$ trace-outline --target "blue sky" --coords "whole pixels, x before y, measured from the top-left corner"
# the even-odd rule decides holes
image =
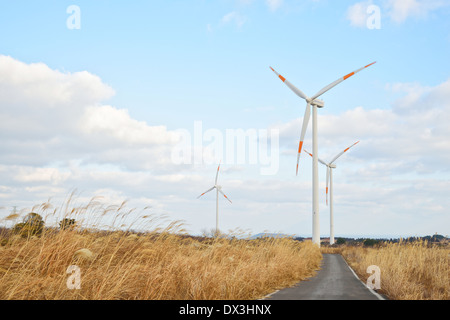
[[[319,111],[319,152],[321,157],[330,158],[357,140],[362,142],[344,157],[335,173],[336,235],[406,236],[435,233],[449,234],[448,201],[450,145],[445,124],[450,108],[450,34],[450,1],[395,0],[375,1],[274,0],[172,1],[73,1],[9,1],[0,5],[0,54],[3,58],[1,112],[3,119],[16,119],[16,125],[3,124],[2,141],[0,204],[6,217],[13,205],[25,209],[50,198],[64,198],[73,187],[82,190],[85,197],[102,194],[111,202],[127,199],[136,207],[151,205],[155,212],[186,221],[192,234],[215,226],[214,196],[194,199],[213,182],[217,164],[179,166],[169,160],[177,128],[194,132],[194,121],[202,121],[203,130],[213,129],[225,133],[227,129],[279,130],[279,170],[273,176],[260,175],[260,164],[223,163],[220,179],[234,205],[221,202],[223,230],[241,228],[256,233],[264,231],[292,233],[311,236],[311,161],[306,156],[301,159],[304,170],[295,176],[296,151],[305,104],[274,76],[269,65],[310,96],[330,82],[373,61],[377,63],[324,94],[325,108]],[[81,29],[69,30],[66,25],[69,5],[78,5],[81,13]],[[380,29],[370,29],[364,24],[370,15],[364,10],[372,4],[380,9]],[[328,235],[328,211],[321,193],[321,235]],[[55,97],[61,85],[59,81],[68,84],[60,99]],[[310,126],[304,148],[311,149]],[[326,176],[321,168],[320,175],[323,190]],[[30,67],[40,62],[44,69],[36,70]],[[21,73],[11,65],[24,67]]]

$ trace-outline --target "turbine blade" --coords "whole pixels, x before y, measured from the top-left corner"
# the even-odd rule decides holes
[[[318,157],[318,161],[324,165],[328,166],[327,165],[327,163],[319,158]],[[310,155],[312,157],[313,157],[312,153],[311,153],[304,149],[304,151]]]
[[[376,63],[377,62],[373,62],[373,63],[367,65],[344,76],[345,77],[340,78],[332,83],[326,86],[322,89],[310,99],[313,100],[314,100],[326,92],[340,83],[354,75],[364,69]]]
[[[219,188],[218,190],[231,204],[232,202]]]
[[[360,142],[358,141],[352,145],[341,152],[337,155],[333,159],[330,163],[331,164],[335,161],[346,152],[352,147]]]
[[[215,186],[211,188],[206,191],[197,197],[197,199],[198,199],[205,194],[211,191],[215,188]]]
[[[296,175],[298,175],[299,160],[303,146],[305,134],[307,129],[310,117],[311,112],[310,103],[308,102],[306,107],[305,112],[303,119],[303,123],[301,133],[300,139],[298,152],[297,159]]]
[[[307,101],[309,101],[309,97],[306,96],[301,90],[297,88],[282,76],[275,71],[271,66],[270,68],[285,84],[296,94]]]
[[[330,169],[327,165],[326,181],[326,203],[328,206],[328,196],[329,184],[330,170]]]
[[[308,152],[305,148],[304,151],[312,157],[313,157],[312,153]]]
[[[220,167],[220,162],[216,173],[215,181],[215,185],[217,185],[218,176]]]

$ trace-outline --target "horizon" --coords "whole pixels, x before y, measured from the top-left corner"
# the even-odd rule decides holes
[[[359,234],[351,235],[335,235],[336,240],[340,238],[357,240],[360,239],[364,239],[387,240],[391,239],[395,240],[402,239],[417,238],[432,237],[436,235],[446,237],[444,238],[449,239],[449,236],[444,234],[434,233],[435,234],[417,235],[394,236],[392,235],[357,235]],[[245,232],[241,232],[241,234],[238,238],[246,239],[248,238],[252,239],[258,236],[267,235],[270,237],[273,236],[283,236],[295,238],[311,239],[311,235],[291,234],[284,233],[280,232],[267,232],[264,231],[250,234],[245,234]],[[117,229],[110,230],[85,226],[86,230],[91,230],[111,232],[118,231],[134,233],[140,233],[153,232],[153,230],[149,230],[124,229],[117,228]],[[205,230],[200,233],[186,233],[182,232],[180,233],[175,231],[175,234],[182,236],[201,237],[208,236],[208,232],[209,233],[213,232],[213,230]],[[45,225],[46,228],[60,228],[58,223],[54,223],[53,225]],[[223,233],[224,235],[231,236],[236,236],[237,233],[231,231]],[[0,224],[0,228],[12,229],[13,225],[9,226],[3,225]],[[321,234],[320,239],[329,239],[329,235],[327,236],[322,236]]]

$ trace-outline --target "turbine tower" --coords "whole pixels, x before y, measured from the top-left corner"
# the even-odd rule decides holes
[[[333,178],[332,171],[336,168],[335,161],[352,147],[360,142],[358,141],[335,156],[331,162],[327,163],[319,158],[318,157],[318,161],[327,167],[326,184],[326,202],[328,206],[328,192],[330,189],[330,241],[330,245],[334,244],[334,227],[333,204]],[[314,156],[306,150],[303,150],[307,153],[312,157]]]
[[[221,186],[217,184],[219,171],[220,167],[220,163],[219,165],[216,173],[215,182],[214,186],[209,189],[197,197],[197,200],[205,194],[213,190],[214,189],[216,189],[216,230],[215,232],[217,237],[219,234],[219,229],[218,225],[219,217],[218,211],[219,213],[219,193],[220,193],[231,203],[232,203],[230,199],[223,193],[222,188]]]
[[[323,88],[313,96],[309,97],[279,74],[271,67],[270,68],[293,92],[306,101],[306,106],[301,133],[297,158],[296,174],[298,175],[299,160],[303,145],[305,133],[308,125],[311,112],[311,106],[313,107],[312,114],[312,128],[313,158],[313,203],[313,208],[312,212],[313,216],[312,241],[320,247],[320,237],[319,214],[318,191],[318,167],[317,148],[318,150],[317,141],[317,108],[324,108],[324,101],[316,99],[340,83],[354,75],[360,71],[376,63],[374,62],[369,64],[342,77]]]

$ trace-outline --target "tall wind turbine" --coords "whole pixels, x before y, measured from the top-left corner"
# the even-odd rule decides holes
[[[312,121],[312,131],[313,135],[312,139],[313,145],[313,223],[312,242],[320,246],[319,208],[318,199],[318,180],[317,135],[317,108],[321,108],[324,107],[324,102],[316,99],[337,85],[364,69],[376,63],[374,62],[352,72],[324,87],[312,97],[309,97],[279,74],[271,67],[271,69],[293,92],[306,101],[306,109],[304,114],[297,159],[296,175],[298,172],[299,160],[303,145],[304,138],[309,121],[311,110],[311,106],[313,107],[312,114],[313,114]]]
[[[217,236],[219,232],[218,223],[219,199],[219,192],[231,203],[232,203],[230,199],[223,193],[222,188],[221,186],[217,184],[219,171],[220,167],[220,164],[219,164],[216,175],[215,180],[215,185],[203,193],[199,196],[196,198],[198,199],[204,195],[205,194],[213,190],[214,189],[216,189],[216,234]]]
[[[328,206],[328,190],[330,190],[330,245],[334,244],[334,228],[333,205],[333,179],[332,170],[336,168],[335,161],[352,147],[360,142],[358,141],[352,145],[341,152],[333,158],[331,162],[327,163],[319,158],[318,157],[318,161],[327,167],[326,184],[326,202]],[[314,156],[306,150],[303,150],[307,153],[312,157]],[[330,184],[330,189],[329,187]]]

